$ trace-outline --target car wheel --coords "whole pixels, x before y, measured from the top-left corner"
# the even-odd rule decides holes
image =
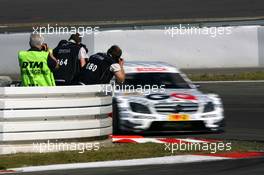
[[[216,129],[218,130],[212,131],[216,134],[220,134],[225,132],[225,130],[226,122],[224,118],[223,120],[222,120],[218,123],[219,125],[220,126]]]
[[[121,130],[120,132],[119,121],[119,111],[117,103],[118,102],[114,99],[112,104],[113,108],[113,113],[112,117],[113,121],[113,134],[120,134]]]

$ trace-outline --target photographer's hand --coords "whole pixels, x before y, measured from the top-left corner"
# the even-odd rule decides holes
[[[124,60],[125,59],[121,58],[119,60],[119,64],[122,68],[124,65]]]

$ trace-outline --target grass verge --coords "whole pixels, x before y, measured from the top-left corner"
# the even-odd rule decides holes
[[[0,170],[11,168],[19,167],[32,166],[44,165],[57,164],[76,163],[81,162],[90,162],[112,160],[118,160],[131,159],[142,158],[159,157],[172,155],[187,154],[193,154],[210,153],[210,151],[176,151],[172,153],[171,151],[167,150],[165,144],[156,144],[152,143],[140,144],[134,144],[125,143],[121,144],[114,144],[108,147],[102,147],[97,151],[87,151],[81,154],[76,151],[63,152],[49,153],[21,153],[10,155],[0,155]],[[238,152],[257,151],[264,151],[264,143],[255,142],[237,141],[227,141],[223,143],[232,143],[232,148],[229,152],[240,151]]]

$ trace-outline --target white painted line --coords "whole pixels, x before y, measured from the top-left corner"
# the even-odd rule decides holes
[[[201,140],[193,139],[185,138],[187,139],[182,139],[180,140],[186,142],[191,143],[208,143],[208,141]]]
[[[179,155],[177,156],[170,156],[154,158],[138,159],[125,160],[107,161],[98,162],[84,163],[64,164],[60,164],[54,165],[25,167],[21,168],[12,169],[13,171],[24,172],[35,172],[42,171],[61,170],[76,169],[91,168],[112,167],[134,166],[149,165],[159,165],[186,163],[199,162],[206,161],[210,161],[225,160],[230,158],[219,157],[215,157],[196,155]]]
[[[264,83],[264,80],[243,80],[239,81],[235,80],[237,81],[195,81],[192,83],[197,83],[201,84],[205,83],[203,84],[208,84],[213,83],[211,84],[216,83]]]
[[[0,28],[7,28],[9,26],[0,26]]]

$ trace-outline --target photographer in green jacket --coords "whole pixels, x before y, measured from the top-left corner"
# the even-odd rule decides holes
[[[18,56],[20,69],[21,71],[21,76],[22,86],[55,86],[55,82],[54,77],[52,71],[58,67],[58,64],[51,51],[49,51],[47,44],[43,43],[44,39],[41,35],[37,34],[31,34],[30,37],[30,41],[29,43],[31,48],[29,50],[25,51],[19,51]]]

